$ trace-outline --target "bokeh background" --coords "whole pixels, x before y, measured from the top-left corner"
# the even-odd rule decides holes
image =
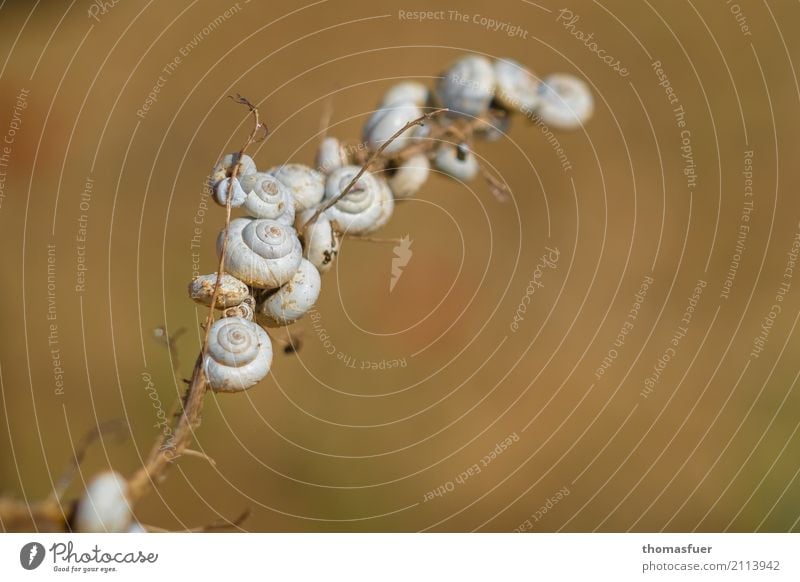
[[[120,419],[123,439],[109,436],[90,449],[69,498],[99,469],[135,472],[158,434],[158,409],[172,410],[198,351],[203,311],[187,298],[186,287],[196,266],[204,273],[215,270],[214,242],[224,213],[203,199],[203,181],[218,157],[239,147],[249,129],[246,110],[226,98],[237,91],[258,105],[273,133],[252,152],[261,169],[289,161],[312,164],[327,101],[333,104],[329,133],[357,143],[361,126],[386,89],[402,78],[430,83],[457,57],[469,52],[518,59],[540,75],[566,71],[587,80],[596,96],[596,116],[581,130],[555,134],[572,165],[566,172],[539,127],[519,119],[506,139],[477,146],[478,155],[510,186],[514,200],[500,204],[480,179],[466,186],[433,176],[417,199],[401,204],[381,237],[411,237],[413,257],[390,293],[393,244],[346,240],[335,271],[325,277],[316,316],[291,330],[303,345],[293,356],[281,353],[286,332],[275,333],[276,357],[270,377],[244,395],[209,395],[196,446],[217,462],[186,456],[135,512],[142,522],[169,529],[197,527],[252,510],[242,529],[257,531],[800,531],[799,357],[800,277],[789,254],[800,227],[800,126],[797,72],[799,7],[796,2],[609,1],[396,2],[325,0],[314,2],[0,2],[0,134],[9,139],[0,210],[3,330],[0,334],[0,491],[31,501],[47,496],[82,436],[102,422]],[[544,270],[516,331],[510,326],[546,247],[558,250],[558,263]],[[622,77],[570,32],[583,31],[630,72]],[[680,326],[687,328],[651,392],[642,393]],[[645,279],[653,281],[621,346],[614,345]],[[688,325],[681,322],[698,281],[706,283]],[[403,15],[416,10],[445,10],[443,19],[418,21]],[[173,356],[153,333],[162,326],[177,337]],[[655,63],[659,60],[679,103],[670,104]],[[684,173],[688,142],[696,176],[694,187]],[[738,263],[727,297],[723,291],[733,260]],[[603,359],[616,347],[614,362],[598,376]],[[674,107],[683,106],[686,127],[678,128]],[[160,83],[156,101],[144,112],[146,97]],[[565,29],[562,8],[580,17]],[[765,337],[763,352],[752,354],[758,337]],[[494,31],[482,18],[508,24]]]

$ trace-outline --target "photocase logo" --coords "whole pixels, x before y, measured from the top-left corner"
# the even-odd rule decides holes
[[[45,549],[42,544],[35,542],[30,542],[23,546],[20,552],[20,562],[23,568],[27,570],[33,570],[40,566],[45,557]]]
[[[400,240],[398,244],[393,248],[394,257],[392,259],[391,278],[389,287],[390,293],[392,292],[403,273],[403,268],[407,266],[410,261],[413,254],[410,247],[413,242],[408,235],[404,235]]]

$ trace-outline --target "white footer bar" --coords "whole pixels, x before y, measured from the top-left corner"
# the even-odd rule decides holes
[[[565,581],[580,580],[717,580],[758,581],[800,580],[800,534],[149,534],[75,534],[0,534],[0,580],[92,579],[97,580],[179,580],[191,575],[203,575],[202,579],[229,582],[244,580],[406,581],[411,580],[510,580]]]

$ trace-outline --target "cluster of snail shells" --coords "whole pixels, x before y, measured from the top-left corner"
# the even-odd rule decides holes
[[[364,143],[373,152],[408,122],[421,116],[428,107],[442,107],[448,109],[439,123],[448,124],[466,120],[483,122],[474,133],[479,137],[492,141],[503,137],[510,128],[512,116],[518,113],[557,129],[573,129],[581,127],[592,115],[594,108],[593,96],[585,82],[569,74],[555,74],[539,79],[526,67],[513,59],[491,59],[478,55],[469,55],[456,60],[441,77],[433,91],[417,81],[404,81],[392,87],[366,122],[363,132]],[[480,167],[468,143],[450,143],[444,141],[434,148],[430,156],[420,153],[396,160],[389,168],[387,181],[395,199],[409,198],[418,192],[430,173],[431,164],[439,171],[461,181],[468,181],[477,177]],[[389,158],[410,144],[425,139],[430,131],[428,126],[414,126],[382,151]],[[317,162],[324,162],[329,172],[344,165],[340,144],[328,137],[320,148]]]
[[[513,59],[491,59],[478,55],[468,55],[456,61],[440,78],[435,93],[438,104],[448,109],[446,115],[454,119],[464,118],[484,120],[484,125],[479,132],[482,137],[492,141],[501,137],[509,130],[513,114],[521,114],[531,119],[537,119],[548,126],[563,130],[580,128],[592,116],[594,108],[592,93],[582,80],[567,74],[555,74],[539,79],[526,67]],[[473,178],[479,169],[473,155],[463,143],[447,147],[447,152],[437,151],[434,163],[438,169],[458,179],[464,180]]]
[[[233,219],[217,241],[217,253],[224,256],[225,273],[218,285],[215,274],[195,278],[190,285],[190,296],[196,301],[210,307],[215,288],[219,287],[214,307],[224,315],[212,325],[204,367],[209,384],[214,391],[240,391],[254,385],[269,372],[273,350],[266,328],[293,324],[312,308],[319,296],[322,276],[330,270],[339,251],[340,235],[359,236],[371,234],[389,222],[396,201],[413,197],[427,181],[432,168],[464,182],[474,179],[480,167],[469,143],[440,141],[437,146],[406,154],[406,148],[430,136],[431,124],[413,125],[398,138],[394,135],[432,106],[448,108],[445,116],[435,122],[445,125],[465,119],[482,121],[475,135],[489,140],[501,138],[509,128],[512,114],[519,113],[561,130],[579,127],[591,116],[594,106],[591,92],[583,81],[566,74],[555,74],[540,80],[529,70],[512,59],[492,59],[470,54],[456,61],[442,76],[434,91],[417,81],[405,81],[392,86],[364,125],[363,140],[372,155],[380,150],[385,163],[382,172],[363,172],[336,137],[324,137],[316,155],[317,170],[294,162],[259,171],[249,155],[228,153],[212,170],[210,182],[216,202],[242,211],[246,215]]]
[[[217,255],[224,255],[224,273],[218,284],[216,274],[195,277],[189,285],[189,296],[198,303],[221,310],[223,317],[215,321],[209,331],[204,367],[205,377],[210,387],[216,392],[238,392],[253,386],[266,376],[270,369],[273,351],[267,328],[292,324],[303,317],[316,303],[321,289],[321,275],[329,271],[339,250],[341,233],[356,236],[374,232],[388,221],[394,209],[394,198],[386,180],[379,175],[363,173],[344,196],[339,196],[362,169],[351,164],[337,140],[326,140],[321,146],[319,156],[326,164],[324,173],[300,164],[286,164],[261,172],[249,156],[233,154],[226,155],[212,171],[211,184],[216,202],[241,210],[246,215],[233,218],[217,239]],[[331,202],[330,207],[314,219],[320,206]],[[234,177],[233,170],[238,162],[239,168]]]
[[[571,75],[563,73],[552,74],[539,80],[527,67],[512,59],[497,59],[493,61],[481,55],[469,55],[456,61],[442,76],[437,86],[436,95],[440,104],[449,109],[448,114],[453,117],[479,117],[498,113],[505,114],[520,113],[529,117],[537,116],[546,124],[558,129],[574,129],[583,125],[593,115],[594,105],[592,94],[585,82]]]

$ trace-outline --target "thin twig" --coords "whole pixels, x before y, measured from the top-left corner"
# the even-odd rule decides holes
[[[212,458],[204,453],[193,449],[187,448],[183,448],[183,454],[187,456],[191,456],[196,457],[202,459],[206,461],[213,466],[216,466],[216,461]]]
[[[176,332],[171,335],[168,334],[165,326],[159,326],[154,330],[153,335],[154,339],[159,343],[163,345],[168,349],[172,363],[173,372],[177,372],[180,366],[179,351],[177,345],[177,340],[186,333],[186,327],[180,327]]]
[[[507,202],[510,198],[510,194],[508,188],[505,183],[491,173],[483,164],[479,164],[480,171],[489,186],[491,192],[499,202]]]
[[[347,240],[354,240],[363,242],[382,243],[387,243],[400,244],[403,240],[400,238],[385,238],[365,236],[349,236]]]
[[[85,434],[78,443],[75,450],[73,459],[61,475],[49,497],[54,500],[60,500],[72,482],[91,445],[104,436],[115,434],[121,440],[125,434],[122,431],[124,425],[121,420],[115,420],[100,424],[96,427]]]
[[[206,525],[174,531],[148,524],[141,524],[148,532],[159,533],[199,533],[225,529],[238,528],[249,516],[252,511],[248,508],[243,511],[239,516],[232,520],[224,519]]]
[[[225,269],[225,260],[231,216],[232,192],[235,180],[239,174],[242,157],[250,146],[266,138],[269,134],[268,128],[260,122],[259,109],[241,95],[231,98],[237,103],[247,106],[254,121],[253,127],[244,144],[238,153],[238,158],[232,169],[227,191],[225,222],[222,245],[214,290],[205,322],[205,332],[202,347],[195,363],[192,376],[184,399],[183,410],[175,424],[172,436],[163,446],[155,447],[147,461],[129,480],[129,496],[133,504],[161,480],[174,458],[185,452],[193,437],[195,428],[199,425],[204,399],[208,386],[203,363],[207,355],[210,332],[214,319],[215,306],[220,292],[220,286]],[[261,130],[265,133],[258,137]]]
[[[325,100],[323,112],[320,121],[320,143],[326,139],[328,131],[332,117],[333,113],[333,100],[330,96],[329,98]]]

